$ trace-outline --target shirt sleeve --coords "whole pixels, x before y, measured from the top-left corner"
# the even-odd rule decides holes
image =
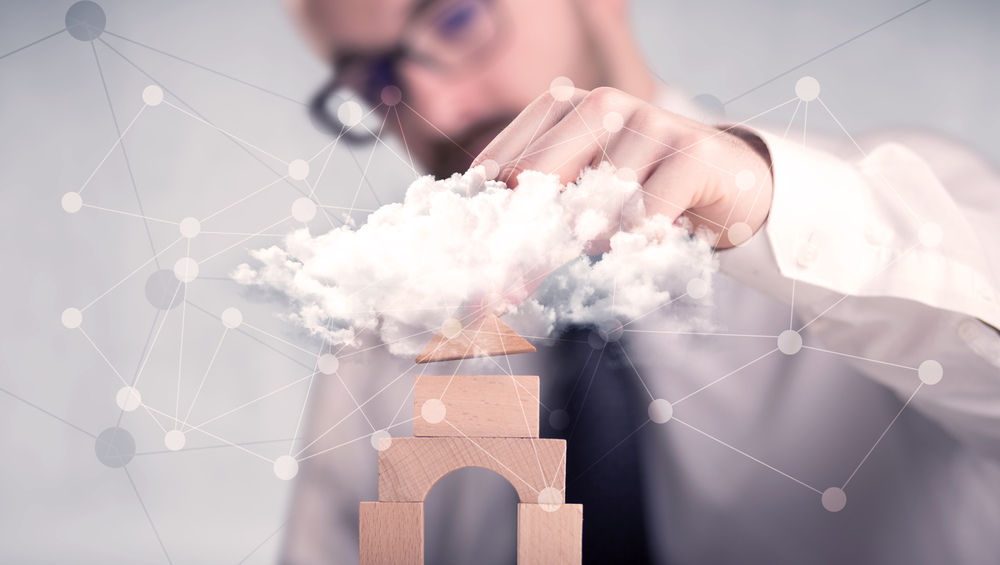
[[[888,387],[964,443],[1000,459],[1000,334],[1000,310],[994,266],[1000,261],[1000,175],[959,146],[928,136],[900,136],[852,146],[852,160],[785,141],[768,133],[754,132],[764,140],[771,155],[774,183],[773,200],[767,222],[745,246],[719,253],[723,272],[791,306],[803,346],[846,358],[866,375]]]

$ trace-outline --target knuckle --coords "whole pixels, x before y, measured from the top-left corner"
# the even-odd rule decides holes
[[[688,148],[693,149],[701,146],[704,136],[697,131],[687,128],[680,128],[670,125],[664,133],[672,139],[674,145],[683,148]]]
[[[623,92],[611,87],[598,87],[587,94],[580,107],[587,117],[599,124],[609,112],[619,112],[626,122],[630,122],[635,116],[637,108],[634,98]]]
[[[611,87],[598,87],[590,92],[586,97],[586,103],[593,106],[598,110],[609,110],[618,105],[623,93]]]

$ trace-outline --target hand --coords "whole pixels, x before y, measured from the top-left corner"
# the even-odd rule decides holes
[[[589,92],[577,89],[569,101],[556,101],[550,93],[545,93],[528,106],[473,162],[477,165],[491,159],[500,165],[498,179],[516,189],[518,174],[525,170],[537,170],[547,174],[558,174],[563,184],[575,181],[583,169],[608,160],[616,167],[633,169],[641,186],[645,208],[649,216],[661,215],[672,222],[685,215],[696,233],[705,234],[704,228],[711,230],[715,248],[726,248],[743,242],[764,223],[770,208],[772,185],[769,157],[763,143],[754,135],[738,130],[719,130],[684,118],[612,88],[599,88]]]

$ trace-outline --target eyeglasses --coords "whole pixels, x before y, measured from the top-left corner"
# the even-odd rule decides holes
[[[373,108],[380,104],[383,89],[388,86],[406,87],[399,82],[398,67],[404,61],[413,62],[446,77],[458,76],[494,54],[505,36],[507,26],[506,18],[498,6],[499,0],[430,0],[419,7],[404,28],[400,42],[391,48],[377,53],[345,52],[336,55],[334,65],[334,74],[330,81],[314,95],[310,105],[310,112],[312,119],[333,134],[343,129],[343,135],[349,142],[362,143],[374,137],[368,132],[358,133],[355,128],[344,129],[340,120],[331,115],[328,106],[331,98],[338,93],[345,93],[348,100],[358,97]]]

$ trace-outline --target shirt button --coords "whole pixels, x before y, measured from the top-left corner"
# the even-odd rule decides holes
[[[813,265],[818,258],[819,251],[816,245],[810,242],[806,242],[799,246],[796,256],[796,262],[802,267],[809,267]]]
[[[958,331],[959,335],[965,342],[973,342],[980,336],[980,326],[978,321],[974,319],[967,319],[958,325]]]

